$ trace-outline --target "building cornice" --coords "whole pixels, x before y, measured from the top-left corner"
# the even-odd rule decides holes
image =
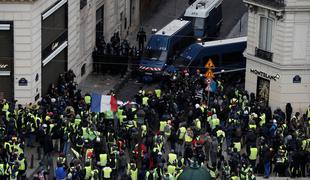
[[[276,12],[280,12],[284,10],[285,6],[285,4],[283,0],[243,0],[243,2],[249,5],[250,5],[263,8],[271,10]]]
[[[280,70],[309,70],[310,72],[310,64],[293,65],[282,65],[272,62],[267,61],[259,58],[253,55],[254,54],[249,54],[246,52],[243,53],[243,55],[247,58],[247,62],[249,60],[254,62],[262,64]]]

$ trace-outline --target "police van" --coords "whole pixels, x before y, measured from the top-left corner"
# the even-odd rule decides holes
[[[195,43],[186,48],[180,55],[172,65],[166,68],[166,71],[170,73],[177,71],[187,69],[185,70],[195,71],[198,69],[204,72],[205,70],[205,65],[210,58],[212,60],[215,66],[214,72],[216,73],[230,72],[243,71],[245,70],[246,60],[243,53],[246,48],[247,44],[247,37],[239,37],[237,38],[233,38],[221,40],[198,43]]]
[[[187,8],[184,14],[183,18],[192,22],[193,27],[194,31],[194,35],[196,38],[207,39],[213,39],[217,36],[223,21],[222,14],[222,1],[224,0],[197,0],[191,5]]]
[[[194,42],[192,35],[191,23],[192,22],[180,19],[175,19],[163,28],[151,36],[144,51],[143,55],[140,62],[138,72],[139,70],[140,75],[144,76],[155,77],[159,77],[162,75],[162,71],[166,68],[167,65],[173,63],[173,58],[177,53],[177,52],[182,50],[190,44]]]

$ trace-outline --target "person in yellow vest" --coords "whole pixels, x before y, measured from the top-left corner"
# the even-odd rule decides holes
[[[138,170],[136,166],[136,164],[132,163],[130,169],[130,174],[131,180],[138,180]]]
[[[103,173],[103,179],[111,179],[112,168],[108,166],[107,166],[102,169]]]
[[[165,140],[169,139],[169,138],[171,134],[171,128],[172,128],[171,124],[171,120],[168,120],[166,126],[165,124],[164,130]]]
[[[108,154],[106,153],[101,153],[103,154],[99,154],[99,162],[97,162],[97,165],[102,168],[106,166],[108,161]]]
[[[174,163],[168,165],[167,168],[167,172],[172,175],[175,175],[176,171],[176,161],[175,159]]]
[[[159,129],[161,133],[164,133],[165,128],[167,124],[167,121],[160,121],[160,129]]]
[[[92,169],[91,165],[89,161],[86,161],[84,169],[82,173],[84,178],[84,180],[90,180],[92,173]]]
[[[216,126],[219,126],[220,125],[220,121],[215,113],[214,115],[213,113],[211,120],[211,126],[212,130],[216,128]]]
[[[177,159],[177,155],[174,151],[173,148],[168,155],[168,164],[174,164]]]
[[[174,178],[173,174],[169,173],[167,168],[164,168],[164,174],[163,179],[168,180],[174,180],[175,176]]]
[[[256,180],[256,176],[254,175],[253,170],[250,169],[248,172],[247,179],[245,180]]]
[[[238,180],[238,177],[235,172],[232,172],[231,180]]]
[[[261,115],[259,117],[260,121],[259,122],[259,126],[262,127],[266,122],[266,114],[265,113],[261,113]]]
[[[18,169],[19,171],[18,175],[20,178],[21,179],[26,179],[26,173],[25,173],[27,169],[27,162],[25,158],[23,153],[21,154],[20,154],[18,159],[19,165]]]
[[[212,166],[209,166],[207,163],[207,169],[208,169],[212,180],[215,180],[217,176],[216,167],[216,166],[213,162]]]
[[[250,147],[248,151],[249,151],[248,154],[249,160],[253,170],[255,173],[256,165],[256,160],[258,155],[258,151],[257,147]]]
[[[176,135],[177,133],[177,138],[178,138],[176,146],[176,153],[178,154],[182,154],[183,152],[183,146],[186,130],[187,129],[183,126],[181,126],[180,128],[179,126],[179,130],[178,128]]]
[[[7,99],[3,99],[2,102],[2,106],[3,104],[2,108],[2,112],[5,113],[9,110],[9,103],[5,100]]]
[[[249,126],[248,124],[249,128],[250,129],[252,129],[255,133],[256,127],[256,125],[254,120],[249,120]]]
[[[148,106],[149,97],[148,96],[144,96],[142,99],[142,105],[144,106]]]
[[[8,173],[9,171],[9,180],[18,180],[18,176],[19,170],[18,171],[19,164],[16,160],[13,165],[9,168]]]
[[[239,154],[241,150],[241,142],[239,141],[235,141],[237,142],[233,142],[233,148],[237,148],[236,149]]]
[[[248,173],[251,168],[250,166],[245,163],[244,163],[241,168],[240,173],[240,180],[248,180],[246,179],[248,174]]]
[[[195,126],[198,131],[202,130],[201,129],[201,122],[199,118],[196,118],[194,121]]]
[[[155,94],[157,98],[160,98],[161,96],[161,90],[159,89],[155,89]]]
[[[185,145],[191,145],[193,140],[194,134],[191,128],[187,128],[187,131],[186,131],[184,139],[185,139]]]
[[[88,111],[91,105],[91,95],[88,93],[86,93],[84,97],[84,100],[86,104],[87,108]]]

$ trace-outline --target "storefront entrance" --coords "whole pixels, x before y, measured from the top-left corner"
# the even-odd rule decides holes
[[[13,70],[14,64],[14,59],[13,38],[13,23],[11,22],[1,22],[0,20],[0,99],[4,98],[11,101],[14,99],[14,85],[13,80],[14,74]]]
[[[57,84],[57,82],[59,75],[67,71],[68,57],[67,58],[68,35],[68,13],[67,0],[60,0],[42,14],[42,76],[41,80],[42,88],[42,96],[46,95],[51,84]]]
[[[258,77],[257,78],[257,87],[256,94],[257,98],[259,101],[261,106],[266,107],[268,107],[269,100],[270,84],[270,80],[264,79],[266,78]]]

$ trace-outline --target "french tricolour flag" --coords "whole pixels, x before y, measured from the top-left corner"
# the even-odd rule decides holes
[[[117,103],[117,101],[115,97],[110,95],[104,95],[93,93],[92,94],[91,111],[94,112],[102,112],[111,111],[116,112],[118,108]]]

